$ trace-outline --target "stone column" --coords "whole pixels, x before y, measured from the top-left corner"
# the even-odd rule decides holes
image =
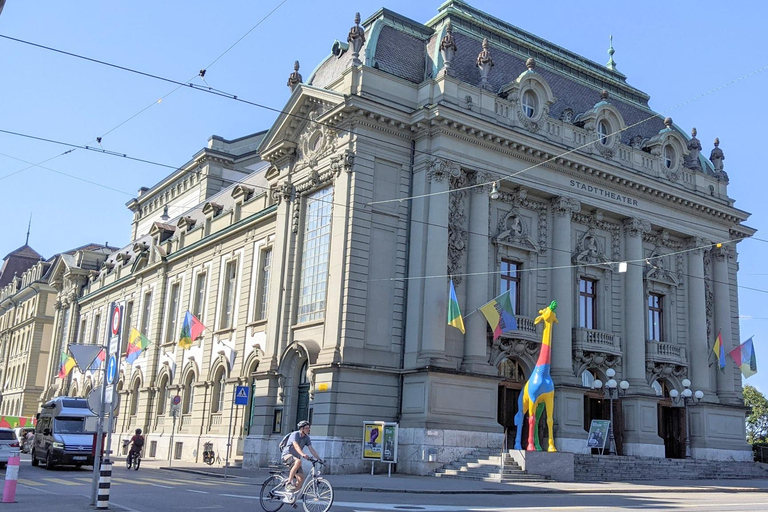
[[[727,247],[712,249],[713,265],[715,320],[714,333],[716,337],[718,330],[721,334],[727,360],[731,358],[727,354],[735,346],[732,337],[731,287],[728,269],[728,260],[730,255]],[[733,366],[726,361],[726,368],[724,372],[717,369],[717,393],[721,402],[732,400],[734,393],[734,385]]]
[[[430,165],[428,176],[430,183],[430,193],[435,195],[428,196],[428,220],[425,257],[425,273],[424,300],[423,307],[425,312],[430,312],[423,316],[421,344],[419,359],[426,364],[436,364],[445,357],[445,340],[447,324],[447,309],[449,289],[446,278],[429,276],[445,276],[447,269],[449,199],[448,188],[451,174],[458,174],[459,168],[449,161],[436,159]]]
[[[464,281],[467,287],[466,303],[462,305],[464,314],[469,311],[483,304],[490,298],[488,290],[489,277],[486,273],[489,269],[489,215],[490,201],[487,188],[483,186],[478,186],[470,191],[470,211],[468,241],[468,274],[475,274],[466,277]],[[466,329],[463,368],[467,371],[487,373],[494,369],[488,364],[487,353],[488,338],[487,333],[487,323],[483,315],[479,311],[466,319]],[[478,176],[478,182],[487,181],[484,177]]]
[[[687,355],[690,367],[690,377],[693,389],[705,391],[705,396],[710,393],[709,378],[709,371],[710,341],[707,336],[706,313],[706,303],[704,277],[703,250],[701,248],[705,243],[701,238],[693,237],[687,240],[686,246],[688,250],[688,334],[689,338]]]
[[[646,349],[646,305],[643,281],[643,266],[642,233],[650,231],[650,225],[647,221],[634,218],[624,219],[626,258],[629,262],[625,279],[625,302],[623,314],[626,327],[626,343],[624,351],[624,365],[628,380],[634,392],[645,390],[651,390],[647,383],[645,375]]]
[[[580,211],[580,203],[572,198],[561,196],[552,199],[552,207],[554,218],[552,262],[552,297],[558,303],[556,314],[559,323],[553,327],[552,343],[551,374],[559,377],[559,383],[562,379],[573,378],[572,331],[573,327],[575,287],[571,265],[572,246],[571,239],[571,214]],[[548,304],[540,304],[536,309],[541,309]]]

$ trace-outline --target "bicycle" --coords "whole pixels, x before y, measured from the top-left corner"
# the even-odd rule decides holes
[[[141,452],[139,451],[134,454],[129,450],[126,460],[126,465],[127,469],[132,469],[138,471],[141,461]],[[125,440],[123,442],[123,449],[127,448],[130,443]]]
[[[309,456],[308,460],[312,463],[312,468],[304,481],[302,488],[294,492],[287,490],[288,478],[288,469],[269,471],[273,474],[262,484],[260,495],[260,502],[263,509],[267,512],[276,512],[286,503],[291,504],[295,509],[297,500],[301,498],[304,512],[327,512],[331,507],[334,497],[333,489],[329,481],[321,477],[320,465],[325,465],[324,461]]]

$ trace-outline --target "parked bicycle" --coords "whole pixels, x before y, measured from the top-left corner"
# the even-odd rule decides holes
[[[205,442],[204,445],[204,450],[202,455],[203,457],[203,462],[211,466],[215,461],[216,455],[213,449],[213,442]]]
[[[306,478],[301,489],[294,492],[290,491],[285,487],[288,483],[288,469],[269,471],[273,474],[262,485],[260,496],[260,502],[263,509],[267,512],[277,512],[285,503],[295,505],[300,498],[305,512],[327,512],[331,507],[334,497],[333,489],[329,481],[321,477],[320,467],[325,465],[324,461],[310,457],[308,459],[313,466]]]

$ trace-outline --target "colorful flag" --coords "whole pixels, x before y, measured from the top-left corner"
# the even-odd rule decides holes
[[[94,360],[88,369],[88,370],[93,371],[94,371],[98,370],[101,366],[101,364],[105,361],[105,357],[106,353],[104,349],[102,349]]]
[[[66,377],[71,370],[76,366],[75,360],[65,351],[62,351],[60,361],[61,362],[58,377],[62,379]]]
[[[726,361],[724,347],[722,339],[721,333],[719,332],[713,347],[713,351],[718,361],[720,369],[724,371],[726,365]]]
[[[191,312],[187,311],[185,317],[182,327],[179,340],[178,345],[184,349],[190,349],[194,341],[195,341],[205,329],[205,327]]]
[[[729,352],[729,353],[746,378],[748,378],[757,373],[756,356],[754,350],[752,336],[749,339],[736,348]]]
[[[454,286],[452,279],[450,282],[450,296],[448,308],[448,325],[459,329],[465,335],[465,329],[461,313]]]
[[[150,342],[144,335],[134,328],[130,328],[130,332],[128,346],[126,352],[126,362],[129,364],[133,364],[136,359],[140,356],[141,352],[149,346]]]
[[[517,330],[517,325],[508,289],[508,291],[479,308],[487,320],[493,332],[493,339],[496,340],[503,333],[513,330]]]

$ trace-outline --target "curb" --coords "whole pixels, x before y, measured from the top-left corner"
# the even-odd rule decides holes
[[[245,479],[249,478],[236,475],[226,475],[218,473],[208,472],[201,470],[190,469],[186,468],[166,467],[158,467],[158,469],[188,473],[217,478],[226,479]]]

